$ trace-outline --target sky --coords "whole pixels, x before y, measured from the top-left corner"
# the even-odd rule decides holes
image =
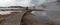
[[[0,0],[0,6],[5,6],[14,5],[18,4],[16,5],[27,6],[33,3],[33,4],[37,4],[38,5],[43,3],[45,1],[43,0]],[[17,4],[17,2],[18,2],[18,3]]]
[[[31,0],[0,0],[0,6],[7,6],[12,5],[16,5],[17,2],[20,2],[17,4],[22,3],[19,5],[28,4],[29,4]]]
[[[14,3],[14,0],[0,0],[0,6],[4,6]]]

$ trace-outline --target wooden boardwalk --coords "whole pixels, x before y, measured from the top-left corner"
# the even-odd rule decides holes
[[[24,12],[12,12],[11,14],[7,15],[0,15],[1,18],[5,18],[3,19],[5,20],[2,19],[2,23],[0,25],[20,25],[21,19],[23,15],[26,11],[22,11]]]

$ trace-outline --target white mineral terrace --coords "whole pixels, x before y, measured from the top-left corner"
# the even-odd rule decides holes
[[[23,12],[21,11],[0,11],[0,15],[2,15],[11,14],[11,12]]]

